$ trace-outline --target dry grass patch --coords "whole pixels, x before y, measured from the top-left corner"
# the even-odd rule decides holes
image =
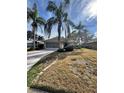
[[[58,59],[57,63],[53,65],[48,69],[40,76],[39,76],[38,80],[31,85],[31,87],[40,88],[40,89],[49,91],[53,93],[96,93],[96,88],[97,79],[96,81],[97,74],[96,57],[96,52],[95,50],[85,49],[77,49],[79,50],[75,50],[72,52],[67,52],[61,55],[63,57]]]
[[[54,52],[44,57],[31,68],[27,73],[27,85],[28,87],[32,86],[32,83],[33,81],[42,70],[51,64],[54,60],[58,59],[60,59],[58,60],[63,59],[67,57],[67,55],[71,54],[71,52],[60,52],[62,53],[58,52]]]

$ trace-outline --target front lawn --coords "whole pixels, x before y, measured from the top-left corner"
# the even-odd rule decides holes
[[[44,62],[40,62],[34,66],[30,71],[29,69],[28,76],[28,86],[31,87],[38,88],[44,90],[49,91],[53,93],[96,93],[96,91],[97,85],[96,87],[97,79],[97,67],[96,52],[97,51],[93,50],[83,48],[81,49],[77,49],[72,52],[64,52],[60,53],[56,52],[54,54],[50,55],[45,58]],[[48,60],[50,60],[49,63],[50,63],[56,59],[58,58],[57,62],[54,64],[41,75],[39,73],[47,66],[45,65]],[[35,78],[38,76],[39,76],[37,79]]]

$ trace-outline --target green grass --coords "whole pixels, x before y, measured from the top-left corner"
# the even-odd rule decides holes
[[[83,48],[81,49],[77,49],[72,52],[57,53],[56,52],[54,56],[58,57],[57,63],[53,65],[48,69],[41,75],[39,77],[37,81],[33,83],[29,83],[29,86],[32,87],[44,90],[49,91],[53,93],[96,93],[96,84],[97,68],[96,63],[97,65],[96,58],[96,52],[97,51],[93,50]],[[28,78],[30,78],[29,81],[31,80],[31,81],[35,79],[35,78],[42,70],[42,65],[41,67],[42,62],[37,64],[28,72]],[[49,59],[47,58],[47,56],[45,60]]]

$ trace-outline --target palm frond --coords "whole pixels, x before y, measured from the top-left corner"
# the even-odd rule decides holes
[[[48,19],[47,22],[48,23],[55,24],[57,20],[55,17],[52,17]]]
[[[44,25],[46,24],[46,20],[41,17],[37,17],[39,18],[36,18],[36,22],[39,24]]]
[[[48,4],[47,9],[46,7],[47,11],[54,12],[56,11],[57,7],[57,6],[54,1],[49,1]]]
[[[38,24],[39,28],[40,26],[41,32],[42,34],[43,32],[42,25]]]
[[[72,32],[72,33],[76,33],[76,30],[75,30],[73,31]]]
[[[70,3],[70,0],[64,0],[63,3],[63,9],[66,9]]]
[[[64,22],[67,21],[68,13],[64,13],[63,15],[64,19],[63,20]]]
[[[57,22],[55,17],[52,17],[48,19],[47,22],[44,27],[45,32],[48,36],[48,38],[49,38],[51,34],[52,26]]]
[[[45,29],[45,33],[47,33],[49,39],[51,35],[52,25],[53,24],[47,24],[47,28]]]
[[[63,13],[63,4],[64,3],[60,2],[60,5],[58,9],[59,9],[59,11]]]
[[[76,26],[71,20],[67,20],[68,24],[69,24],[74,28],[76,28]]]
[[[34,15],[33,11],[29,8],[27,8],[27,20],[29,21],[30,20],[34,20],[34,16],[32,15]]]
[[[34,3],[33,8],[34,16],[35,18],[38,17],[38,11],[36,3]]]
[[[64,0],[65,4],[70,4],[70,0]]]
[[[86,26],[82,25],[81,21],[78,26],[75,28],[80,29],[82,29]]]
[[[59,19],[63,18],[62,17],[62,13],[63,14],[62,10],[58,9],[55,11],[55,16]]]

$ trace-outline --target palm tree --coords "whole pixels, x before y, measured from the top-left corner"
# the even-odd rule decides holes
[[[79,30],[78,31],[77,36],[78,36],[77,40],[78,38],[79,45],[81,45],[81,41],[83,41],[84,45],[93,39],[94,35],[92,34],[87,30],[85,25],[81,25],[83,24],[80,22],[79,23],[76,27],[75,25],[75,29]]]
[[[48,4],[47,9],[46,7],[47,11],[48,11],[52,12],[55,16],[48,19],[46,24],[45,27],[46,32],[47,30],[48,36],[49,37],[50,37],[52,28],[53,25],[57,24],[58,26],[58,30],[57,28],[58,32],[58,39],[60,47],[61,48],[62,48],[61,45],[61,32],[64,27],[63,26],[64,22],[65,24],[68,32],[69,34],[70,30],[67,17],[68,15],[65,11],[64,12],[65,8],[67,8],[70,2],[70,0],[64,0],[63,3],[62,1],[58,7],[54,1],[49,1]]]
[[[76,27],[74,28],[78,30],[78,39],[77,37],[79,44],[80,45],[81,45],[82,35],[81,31],[82,33],[82,31],[85,27],[86,26],[82,25],[81,20],[78,25],[73,27]]]
[[[36,47],[35,43],[36,39],[36,32],[39,26],[40,27],[42,31],[42,26],[44,26],[46,22],[45,19],[39,16],[38,15],[38,11],[36,3],[35,2],[32,9],[28,8],[27,9],[27,21],[28,21],[32,20],[31,27],[32,25],[33,39],[33,46],[34,50]]]
[[[93,40],[94,34],[90,33],[87,29],[84,29],[84,45]]]

